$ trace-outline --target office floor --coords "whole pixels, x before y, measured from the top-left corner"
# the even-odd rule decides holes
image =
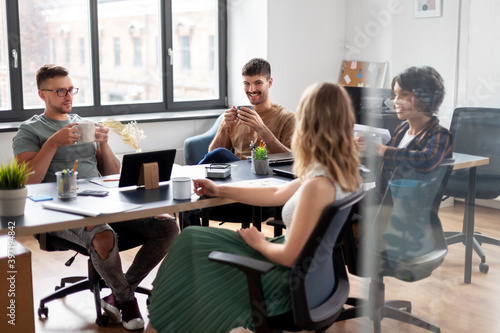
[[[449,247],[449,253],[442,264],[429,278],[413,283],[408,283],[390,278],[386,279],[386,299],[404,299],[412,301],[413,313],[440,326],[443,332],[473,332],[492,333],[500,330],[500,247],[483,245],[490,268],[487,274],[480,273],[478,266],[480,261],[477,255],[473,255],[472,285],[463,284],[464,246],[456,244]],[[93,299],[90,293],[84,292],[48,303],[49,317],[44,320],[35,319],[36,333],[84,332],[92,333],[97,332],[129,332],[120,325],[111,325],[105,328],[98,327],[95,323]],[[32,251],[35,309],[36,314],[39,300],[53,290],[61,277],[80,274],[86,272],[86,258],[80,255],[69,269],[63,263],[73,255],[69,252],[49,253],[39,250],[38,243],[31,237],[17,238],[23,245]],[[499,218],[500,212],[494,209],[479,207],[476,210],[476,230],[488,235],[500,238]],[[440,216],[445,230],[460,230],[462,225],[463,205],[457,203],[454,207],[441,208]],[[326,333],[355,332],[372,332],[371,321],[364,318],[334,324]],[[426,332],[425,330],[385,318],[382,324],[382,332]],[[368,280],[351,276],[351,295],[366,296]],[[135,253],[133,249],[122,254],[124,269],[129,266]],[[139,305],[147,323],[146,297],[138,294]],[[150,287],[156,273],[155,269],[141,285]],[[266,226],[263,231],[272,237],[272,229]],[[239,224],[226,224],[222,227],[237,228]],[[249,332],[242,329],[235,329],[232,333]],[[108,289],[103,289],[103,295],[108,295]]]

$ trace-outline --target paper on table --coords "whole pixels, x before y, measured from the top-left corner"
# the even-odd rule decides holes
[[[365,125],[358,124],[354,124],[354,133],[360,132],[365,133],[372,133],[378,137],[382,138],[382,143],[385,144],[389,141],[391,137],[390,133],[388,129],[378,128]]]
[[[95,216],[118,213],[123,212],[141,207],[141,205],[109,200],[108,198],[78,197],[74,200],[63,202],[47,202],[42,204],[43,208],[60,211],[82,215],[95,217]]]

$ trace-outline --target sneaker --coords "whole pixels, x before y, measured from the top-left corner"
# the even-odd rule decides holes
[[[125,302],[120,305],[122,312],[122,323],[123,327],[129,330],[138,330],[144,328],[144,322],[137,303],[137,300],[134,296],[134,299]]]
[[[112,293],[102,299],[101,300],[101,307],[107,316],[110,318],[111,322],[118,323],[120,323],[122,318],[121,319],[120,307],[113,294]]]

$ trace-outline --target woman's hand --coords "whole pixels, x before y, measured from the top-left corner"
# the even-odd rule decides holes
[[[366,143],[364,139],[359,133],[355,133],[354,142],[356,148],[359,153],[364,153],[366,150]]]
[[[256,227],[252,226],[253,227],[249,228],[237,230],[237,232],[244,241],[253,249],[258,251],[259,246],[261,243],[266,241],[264,234],[257,229]]]
[[[194,181],[193,179],[194,192],[199,196],[206,196],[217,197],[219,192],[218,190],[219,186],[214,183],[213,181],[206,179],[195,179]]]

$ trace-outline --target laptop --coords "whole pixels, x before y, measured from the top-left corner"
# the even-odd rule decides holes
[[[127,154],[123,156],[122,167],[118,186],[122,187],[138,185],[140,172],[142,164],[145,163],[158,162],[159,181],[162,182],[169,181],[170,179],[176,153],[176,149],[171,149],[169,150],[164,150]]]
[[[279,165],[293,164],[294,160],[294,155],[290,152],[285,152],[287,153],[282,153],[268,154],[269,162],[270,166]]]

